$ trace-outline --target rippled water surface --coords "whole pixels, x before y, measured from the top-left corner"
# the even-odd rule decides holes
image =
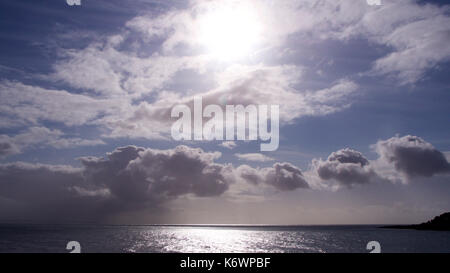
[[[65,248],[68,241],[79,241],[83,252],[211,252],[215,253],[226,252],[283,252],[312,253],[347,252],[368,252],[365,247],[369,241],[379,241],[383,252],[450,252],[450,232],[405,230],[381,229],[375,226],[310,226],[288,227],[210,227],[188,226],[98,226],[76,225],[69,226],[61,225],[0,225],[0,252],[68,252]]]

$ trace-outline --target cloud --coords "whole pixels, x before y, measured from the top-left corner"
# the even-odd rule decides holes
[[[178,104],[193,105],[193,95],[184,95],[171,92],[160,92],[152,102],[144,101],[139,101],[135,103],[125,95],[116,97],[101,98],[91,94],[75,94],[62,90],[52,90],[17,82],[3,81],[0,85],[0,110],[3,114],[0,120],[0,124],[8,128],[23,126],[37,126],[47,121],[56,122],[70,127],[88,125],[93,125],[109,130],[102,137],[115,138],[130,137],[128,138],[168,139],[170,134],[170,127],[174,121],[170,116],[171,109]],[[318,90],[297,90],[293,87],[299,80],[301,73],[301,68],[294,66],[274,66],[270,67],[260,65],[250,66],[236,65],[216,74],[218,86],[210,91],[194,94],[198,96],[202,96],[204,104],[215,104],[224,106],[225,104],[244,105],[266,105],[268,100],[275,105],[283,105],[280,109],[280,120],[289,123],[298,118],[306,116],[318,116],[327,115],[341,110],[351,105],[351,97],[357,90],[358,86],[351,81],[343,80],[333,83],[331,87]]]
[[[243,165],[236,168],[229,164],[219,164],[214,161],[221,156],[221,152],[206,152],[201,149],[181,146],[165,150],[129,146],[116,149],[104,157],[79,157],[81,167],[58,165],[35,164],[20,162],[0,164],[0,203],[8,202],[9,214],[0,209],[2,217],[13,216],[17,219],[26,218],[41,217],[46,220],[55,220],[94,219],[100,221],[106,217],[128,212],[147,209],[160,210],[174,200],[182,196],[205,197],[219,197],[229,191],[231,186],[242,183],[253,187],[253,192],[258,192],[259,187],[267,187],[280,191],[291,191],[301,188],[310,188],[300,169],[288,163],[276,163],[271,167],[259,169]]]
[[[449,31],[450,27],[449,6],[424,3],[418,3],[412,0],[402,0],[386,1],[380,6],[370,6],[365,0],[355,1],[338,0],[334,1],[308,0],[309,1],[277,2],[266,2],[244,1],[239,2],[240,7],[250,8],[257,13],[264,26],[264,35],[258,37],[260,49],[276,49],[287,45],[288,38],[297,35],[303,39],[323,41],[328,39],[347,40],[357,37],[362,37],[376,44],[389,48],[389,52],[374,62],[372,72],[383,75],[394,75],[400,79],[399,84],[409,84],[414,83],[422,79],[427,70],[434,68],[440,63],[448,61],[450,57],[450,50],[447,45],[450,41]],[[198,44],[198,31],[202,23],[202,16],[217,10],[231,8],[236,3],[201,1],[192,1],[190,6],[183,10],[174,10],[159,16],[142,16],[134,18],[126,24],[129,28],[140,33],[149,39],[161,38],[165,39],[162,45],[164,52],[170,52],[181,46],[189,47],[192,51],[202,46]]]
[[[0,164],[0,197],[17,205],[8,207],[18,212],[17,218],[24,214],[28,217],[32,214],[33,208],[40,208],[39,214],[43,217],[62,217],[69,220],[71,216],[90,217],[103,217],[116,213],[132,209],[155,208],[164,203],[183,195],[191,194],[202,197],[218,196],[224,193],[232,182],[228,174],[230,166],[213,163],[221,154],[217,152],[208,153],[201,150],[182,146],[167,150],[144,149],[133,146],[119,148],[108,154],[106,158],[88,157],[80,158],[82,168],[76,168],[68,166],[19,163]]]
[[[324,161],[320,159],[313,160],[312,167],[313,172],[316,173],[321,180],[327,181],[331,180],[337,183],[337,187],[343,186],[350,187],[357,185],[369,183],[376,175],[370,166],[370,162],[359,152],[348,148],[334,152]]]
[[[450,60],[450,49],[446,46],[450,41],[450,17],[448,16],[449,6],[440,7],[428,4],[420,5],[410,2],[400,1],[396,3],[393,3],[377,12],[366,15],[364,22],[366,28],[370,28],[372,24],[380,24],[378,31],[384,26],[386,31],[375,33],[380,35],[377,41],[395,49],[392,53],[376,61],[374,65],[374,71],[383,74],[394,73],[400,80],[402,84],[409,84],[414,83],[422,79],[426,71],[435,67],[440,63]],[[393,18],[388,21],[390,25],[386,26],[386,20],[383,20],[389,16]]]
[[[11,138],[5,135],[0,135],[0,158],[20,153],[20,149],[14,143]]]
[[[280,108],[280,119],[284,121],[289,122],[297,118],[305,116],[317,116],[326,115],[346,108],[350,103],[351,95],[355,93],[358,88],[357,84],[348,80],[342,80],[334,83],[328,88],[316,90],[299,90],[295,87],[301,80],[303,68],[298,66],[290,65],[269,66],[257,65],[250,66],[240,65],[233,65],[217,75],[219,87],[204,95],[204,99],[208,100],[216,104],[256,104],[266,105],[269,101],[271,105],[283,105]]]
[[[53,65],[54,73],[44,77],[50,80],[63,82],[75,88],[84,90],[86,95],[95,96],[99,96],[103,98],[112,98],[116,97],[127,98],[138,98],[142,95],[152,93],[164,87],[178,71],[189,69],[201,70],[204,62],[202,57],[176,56],[160,56],[156,55],[147,57],[139,56],[132,52],[120,51],[115,48],[115,44],[112,45],[107,42],[101,43],[96,42],[81,50],[70,50],[66,51],[64,57]],[[119,38],[125,39],[119,33]],[[116,35],[109,38],[107,41],[111,40]]]
[[[236,170],[237,177],[241,178],[246,182],[253,185],[269,185],[280,191],[292,191],[301,188],[309,188],[309,185],[300,169],[293,165],[289,163],[275,163],[272,167],[262,168],[253,168],[247,165],[243,165],[239,166]]]
[[[366,184],[379,177],[385,177],[383,170],[378,168],[377,162],[381,161],[391,166],[396,172],[409,176],[430,176],[450,171],[449,164],[441,153],[430,144],[417,137],[407,136],[402,138],[396,137],[375,144],[376,151],[380,154],[380,158],[374,161],[368,161],[361,153],[351,149],[344,149],[333,153],[325,160],[313,160],[311,168],[304,173],[298,167],[288,163],[274,163],[271,167],[257,168],[246,165],[235,166],[225,163],[215,163],[221,156],[221,152],[206,152],[201,149],[182,146],[164,150],[131,146],[117,148],[105,157],[79,157],[81,167],[58,165],[35,164],[20,162],[0,164],[0,204],[6,204],[0,207],[2,218],[53,220],[64,221],[78,219],[102,220],[119,214],[144,210],[160,211],[170,207],[170,202],[182,197],[206,197],[215,198],[222,197],[237,200],[246,196],[266,196],[275,192],[285,192],[312,188],[316,190],[331,189]],[[323,185],[315,185],[317,178]]]
[[[242,160],[259,162],[263,162],[274,161],[274,159],[260,153],[252,153],[244,154],[236,153],[235,155],[238,159]]]
[[[59,130],[53,130],[43,127],[30,127],[25,131],[13,136],[0,135],[0,155],[3,156],[18,154],[31,147],[53,147],[58,149],[67,148],[71,148],[83,146],[93,146],[106,144],[101,140],[91,140],[74,137],[68,137]]]
[[[287,191],[294,190],[300,188],[310,188],[302,173],[300,169],[293,165],[289,163],[275,163],[272,168],[266,169],[265,177],[265,182],[273,186],[278,189],[283,191]]]
[[[444,154],[448,162],[450,162],[450,151],[446,152],[444,152]]]
[[[310,183],[314,188],[321,189],[325,189],[329,186],[335,189],[342,187],[342,186],[349,187],[360,184],[365,184],[376,181],[389,181],[394,183],[399,181],[406,184],[413,179],[419,177],[424,177],[428,178],[440,174],[446,174],[450,173],[450,164],[445,154],[433,147],[433,145],[416,136],[412,136],[408,135],[403,137],[396,136],[386,140],[381,140],[370,147],[380,156],[374,160],[369,160],[363,156],[360,152],[350,149],[345,149],[334,152],[324,161],[321,159],[313,159],[311,167],[305,174]],[[332,184],[327,184],[327,182],[332,182]]]
[[[87,46],[80,49],[59,49],[59,59],[52,64],[54,72],[39,77],[52,83],[68,85],[68,91],[47,89],[15,82],[1,82],[0,87],[0,96],[5,103],[0,105],[0,111],[5,114],[0,120],[0,126],[7,127],[29,125],[37,126],[44,121],[54,121],[69,126],[96,125],[109,131],[102,137],[115,138],[123,138],[168,139],[171,122],[169,111],[175,104],[192,102],[192,94],[203,96],[207,103],[222,104],[266,104],[268,100],[273,104],[282,105],[280,116],[282,121],[289,123],[300,117],[327,115],[341,110],[351,105],[353,95],[358,89],[357,83],[344,79],[329,84],[327,88],[315,90],[298,89],[304,67],[292,65],[232,65],[218,66],[214,60],[204,54],[197,48],[191,52],[179,47],[187,44],[196,48],[196,26],[201,23],[200,16],[209,10],[221,7],[207,1],[193,1],[186,10],[174,9],[159,16],[145,15],[131,19],[120,32],[107,36],[100,36]],[[263,43],[270,48],[278,44],[291,34],[300,31],[305,31],[318,24],[313,16],[307,15],[311,12],[309,4],[287,3],[279,3],[274,7],[265,3],[247,2],[242,5],[254,5],[267,23],[267,31],[263,38]],[[176,94],[166,90],[167,86],[176,81],[177,72],[190,70],[202,73],[209,71],[215,80],[215,86],[206,92],[188,91]],[[302,15],[303,21],[298,22],[298,15]],[[292,20],[298,23],[292,25]]]
[[[217,152],[207,153],[200,149],[196,149],[185,146],[179,146],[173,149],[165,150],[146,149],[130,146],[117,149],[108,155],[106,159],[89,157],[80,159],[90,179],[109,188],[113,194],[121,199],[133,202],[175,197],[191,193],[197,196],[218,196],[227,190],[230,182],[225,176],[229,166],[213,163],[221,154]]]
[[[264,104],[268,101],[282,106],[280,114],[282,121],[289,123],[300,117],[327,115],[344,109],[353,103],[351,96],[358,90],[358,84],[345,78],[332,83],[328,83],[328,87],[316,90],[307,90],[298,87],[305,68],[299,65],[231,65],[217,66],[215,61],[203,54],[197,42],[198,25],[202,22],[201,17],[212,9],[221,9],[221,5],[232,5],[226,2],[193,1],[184,9],[175,9],[159,15],[142,15],[129,20],[121,31],[109,36],[102,36],[82,49],[60,49],[59,59],[53,65],[54,72],[47,75],[41,75],[41,79],[67,84],[70,92],[63,90],[53,90],[7,81],[0,82],[1,113],[0,126],[9,128],[31,124],[35,126],[44,121],[54,121],[69,126],[92,124],[111,130],[104,135],[114,138],[125,137],[155,139],[167,138],[170,121],[168,111],[176,103],[190,103],[193,94],[202,95],[209,103]],[[421,79],[426,71],[449,59],[448,6],[421,4],[407,0],[390,1],[379,7],[367,5],[366,1],[327,1],[311,0],[295,2],[243,2],[244,6],[253,6],[264,24],[265,32],[257,49],[278,51],[282,48],[289,49],[288,38],[297,35],[299,39],[311,39],[324,42],[331,39],[346,40],[356,37],[363,37],[390,50],[388,54],[375,61],[371,72],[399,76],[401,83],[413,83]],[[173,100],[163,99],[169,93],[165,88],[175,80],[177,72],[191,70],[202,73],[206,71],[215,74],[215,87],[206,92],[189,92],[169,95]],[[154,93],[151,99],[142,97]]]
[[[341,1],[310,1],[319,4],[313,8],[320,11],[317,19],[318,25],[323,27],[322,32],[313,27],[317,34],[323,37],[345,40],[355,37],[364,37],[370,41],[389,48],[390,52],[374,62],[372,72],[379,75],[386,75],[398,77],[400,84],[412,84],[422,79],[427,71],[450,59],[450,50],[447,45],[450,41],[450,18],[448,13],[450,9],[448,5],[441,6],[409,0],[386,1],[380,6],[368,6],[364,1],[350,2],[343,0]]]
[[[257,65],[253,66],[235,65],[217,74],[218,86],[211,91],[184,96],[172,93],[162,93],[153,103],[142,102],[127,114],[120,117],[116,116],[107,122],[112,130],[110,136],[119,137],[130,137],[163,138],[169,135],[170,127],[175,120],[170,117],[171,110],[175,105],[184,104],[193,109],[194,96],[202,96],[204,106],[212,104],[223,106],[228,105],[267,105],[269,101],[271,105],[280,105],[280,122],[292,123],[295,119],[306,116],[321,116],[330,114],[346,108],[350,105],[352,96],[358,89],[358,85],[348,80],[343,80],[333,83],[331,87],[318,90],[297,90],[293,87],[298,81],[301,74],[301,68],[294,66],[267,66]]]
[[[392,165],[396,171],[404,175],[406,181],[416,177],[430,177],[434,175],[448,173],[450,172],[450,164],[443,153],[433,147],[433,145],[416,136],[407,135],[403,137],[396,136],[387,140],[379,140],[373,147],[380,157],[377,163],[381,166]]]
[[[95,99],[79,94],[74,94],[61,90],[53,90],[11,81],[0,81],[0,111],[2,115],[0,119],[4,121],[0,123],[8,127],[16,127],[24,125],[37,125],[45,121],[50,121],[55,122],[69,126],[77,126],[89,124],[103,115],[113,115],[122,113],[122,109],[124,102],[118,99],[114,100]]]
[[[237,145],[234,141],[225,141],[221,143],[220,146],[221,146],[228,149],[232,150],[233,149],[238,146]]]

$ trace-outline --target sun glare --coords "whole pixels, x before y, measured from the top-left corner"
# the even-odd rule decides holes
[[[260,42],[261,30],[262,30],[261,23],[257,15],[250,6],[234,5],[235,6],[218,7],[205,13],[199,20],[199,30],[198,37],[200,44],[204,46],[209,54],[222,61],[230,61],[242,58],[251,55],[256,45]]]

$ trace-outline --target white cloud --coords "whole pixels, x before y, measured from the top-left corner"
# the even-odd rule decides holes
[[[2,123],[8,127],[17,127],[23,125],[37,125],[43,121],[49,121],[58,122],[68,126],[77,126],[89,124],[102,115],[107,115],[120,114],[125,103],[119,99],[115,100],[95,99],[83,95],[73,94],[63,90],[52,90],[34,86],[27,85],[18,82],[2,81],[0,84],[0,111],[2,114],[1,120],[7,119]]]
[[[190,69],[202,70],[203,57],[165,56],[160,56],[156,55],[148,57],[142,57],[135,53],[120,51],[109,44],[94,43],[86,48],[79,50],[70,50],[66,52],[64,58],[58,61],[54,66],[55,72],[46,78],[56,81],[62,81],[73,87],[85,90],[86,94],[93,96],[99,96],[109,98],[119,97],[123,98],[138,98],[142,95],[152,93],[165,86],[179,70]]]
[[[233,149],[238,146],[237,145],[234,141],[225,141],[221,143],[220,146],[221,146],[228,149],[232,150]]]
[[[175,105],[182,104],[188,105],[192,109],[194,96],[202,96],[204,105],[214,104],[223,106],[228,105],[280,105],[280,122],[291,123],[294,119],[306,116],[320,116],[330,114],[348,107],[352,102],[351,97],[357,90],[358,86],[351,81],[343,80],[335,83],[329,88],[318,90],[296,90],[293,86],[299,79],[301,69],[294,66],[278,66],[268,67],[260,65],[252,66],[237,65],[232,67],[217,75],[219,86],[208,92],[185,96],[165,92],[153,103],[143,102],[122,116],[116,116],[105,120],[113,131],[109,136],[114,137],[133,137],[156,138],[169,138],[170,126],[175,120],[170,117],[171,110]]]
[[[14,136],[0,135],[0,155],[7,156],[7,155],[18,154],[31,147],[48,147],[48,146],[60,149],[63,148],[70,148],[84,146],[93,146],[106,144],[101,140],[91,140],[74,137],[69,137],[59,130],[53,130],[43,127],[30,127],[25,131],[15,135]]]
[[[248,161],[263,162],[274,161],[274,159],[260,153],[250,153],[244,154],[236,153],[235,155],[238,159]]]
[[[202,16],[215,10],[226,9],[230,6],[237,5],[244,7],[251,6],[259,16],[259,21],[263,22],[264,34],[259,37],[260,42],[255,51],[270,50],[285,46],[286,39],[290,36],[298,34],[303,35],[308,39],[312,38],[321,40],[332,39],[346,40],[356,37],[363,37],[377,44],[391,48],[391,52],[374,63],[373,72],[380,74],[396,75],[400,79],[399,83],[404,84],[413,83],[423,78],[425,72],[450,58],[450,50],[447,45],[450,40],[450,36],[446,34],[450,29],[449,6],[440,6],[432,4],[420,4],[412,0],[400,0],[386,1],[380,6],[369,6],[365,0],[356,1],[338,0],[329,1],[313,0],[305,1],[279,1],[275,2],[259,1],[239,1],[239,4],[229,2],[205,1],[193,1],[187,10],[175,10],[157,17],[151,16],[140,16],[128,22],[127,27],[143,34],[149,39],[157,37],[165,38],[163,45],[164,52],[169,53],[179,45],[189,46],[193,50],[198,47],[198,29],[201,29]]]
[[[369,6],[362,1],[308,1],[318,3],[312,12],[319,15],[315,26],[310,29],[322,37],[346,40],[355,37],[364,37],[372,42],[391,48],[391,53],[375,61],[372,72],[377,74],[397,76],[400,84],[412,84],[422,79],[427,70],[431,69],[443,62],[447,62],[450,58],[450,50],[447,45],[450,41],[449,31],[450,27],[449,6],[440,6],[432,4],[420,4],[412,0],[402,0],[386,1],[380,6]]]

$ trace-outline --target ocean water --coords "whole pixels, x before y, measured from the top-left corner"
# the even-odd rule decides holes
[[[104,253],[129,252],[147,253],[162,252],[252,253],[367,253],[366,246],[369,241],[378,241],[381,246],[381,252],[402,252],[413,253],[417,252],[438,253],[443,252],[450,253],[450,232],[440,231],[429,231],[382,229],[375,226],[306,226],[278,227],[192,226],[103,226],[81,225],[9,225],[0,225],[0,252],[43,252],[60,253],[69,252],[66,248],[68,241],[78,241],[81,246],[81,252],[100,252]]]

